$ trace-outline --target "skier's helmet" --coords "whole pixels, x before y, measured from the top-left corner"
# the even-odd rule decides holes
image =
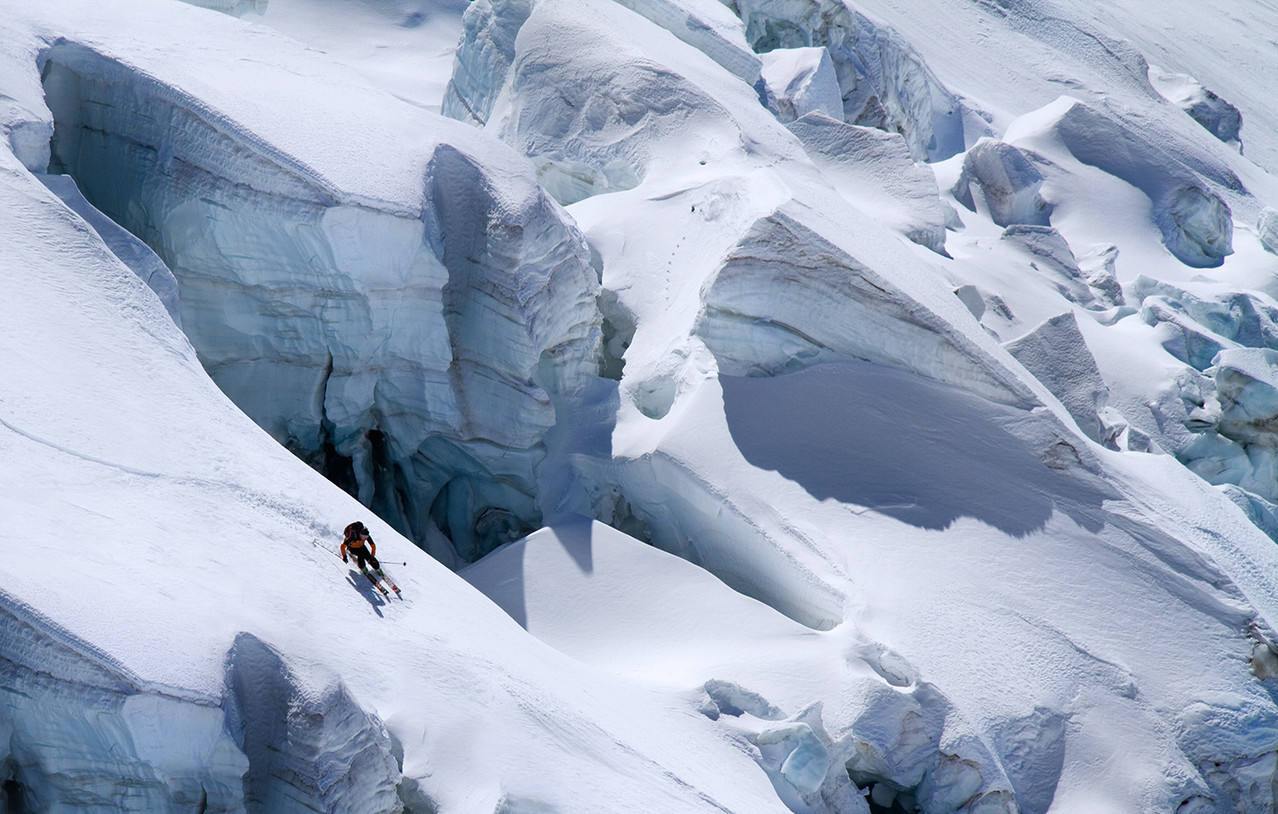
[[[364,533],[366,529],[363,523],[359,521],[355,521],[347,526],[344,531],[344,535],[346,539],[350,539]]]

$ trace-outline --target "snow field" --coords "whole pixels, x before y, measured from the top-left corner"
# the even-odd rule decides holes
[[[1263,213],[1276,197],[1259,88],[1220,72],[1203,41],[1224,42],[1257,8],[1149,23],[1135,5],[992,8],[955,3],[622,3],[576,0],[442,7],[270,3],[262,20],[339,53],[302,48],[262,26],[159,0],[111,9],[65,0],[19,9],[0,43],[3,186],[4,301],[34,318],[0,344],[3,445],[0,508],[41,555],[3,561],[4,768],[28,807],[248,810],[633,811],[1269,811],[1274,807],[1273,548],[1273,271]],[[107,242],[29,174],[68,171],[93,205],[145,238],[178,278],[185,336]],[[332,554],[340,526],[365,516],[408,600],[385,602]],[[405,72],[447,30],[461,31],[451,83]],[[384,517],[381,522],[275,443],[287,444]],[[463,574],[478,592],[394,532],[398,527]],[[434,102],[475,129],[430,115]]]

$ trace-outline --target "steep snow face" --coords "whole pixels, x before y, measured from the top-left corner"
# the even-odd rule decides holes
[[[45,317],[29,332],[1,332],[5,461],[0,507],[46,556],[5,558],[5,591],[79,636],[119,658],[119,673],[219,702],[224,732],[185,706],[170,713],[202,746],[167,763],[121,746],[127,778],[146,777],[147,802],[207,786],[216,805],[235,810],[219,782],[240,769],[245,807],[373,810],[833,812],[1264,811],[1273,807],[1278,549],[1254,527],[1278,528],[1278,507],[1248,489],[1271,476],[1275,367],[1265,351],[1275,316],[1257,285],[1278,266],[1251,224],[1272,181],[1149,88],[1140,52],[1111,33],[1092,34],[1049,3],[865,0],[875,20],[836,5],[768,8],[743,20],[693,1],[474,3],[455,82],[487,133],[411,113],[267,32],[169,2],[98,11],[90,0],[53,0],[34,9],[10,0],[12,19],[42,16],[49,100],[58,119],[52,159],[116,202],[182,275],[181,248],[241,304],[200,342],[272,356],[296,367],[329,467],[403,527],[418,521],[454,565],[548,516],[551,526],[482,559],[465,573],[551,651],[375,520],[368,519],[409,602],[386,602],[323,547],[360,510],[260,434],[216,393],[152,295],[83,224],[14,163],[0,188],[0,235],[29,273],[0,275],[7,303]],[[27,167],[43,170],[35,49],[19,43],[22,81],[3,88],[2,123]],[[55,755],[38,753],[6,787],[66,794]],[[945,88],[962,88],[970,131],[991,136],[961,157]],[[115,728],[115,696],[87,708],[74,688],[42,699]],[[107,740],[73,730],[90,748],[69,753],[111,789]],[[532,160],[541,181],[581,224],[580,236],[495,135]],[[1244,487],[1211,488],[1160,448],[1205,471],[1216,461]],[[397,496],[413,477],[437,494],[423,515]],[[758,87],[735,37],[744,29],[765,55]],[[843,111],[778,122],[812,100],[828,112],[834,72]],[[56,739],[20,704],[22,743]],[[1024,45],[1033,36],[1084,56],[1057,62]],[[592,376],[596,292],[605,344],[600,377]],[[1051,103],[1064,83],[1089,106],[1081,114]],[[135,97],[161,121],[120,121]],[[970,75],[934,45],[948,40],[972,62]],[[252,396],[262,369],[224,378]],[[345,459],[336,428],[366,439]],[[44,558],[68,572],[51,585]],[[991,44],[1015,59],[991,66]],[[220,308],[203,282],[200,308]]]
[[[895,284],[800,221],[798,207],[785,207],[752,224],[702,290],[704,307],[695,330],[716,357],[718,372],[727,375],[775,375],[833,359],[854,358],[905,369],[927,378],[961,386],[994,401],[1017,403],[1028,399],[1027,389],[1010,384],[967,338],[900,290]],[[787,291],[784,297],[775,296],[779,289]]]
[[[448,534],[454,546],[438,553],[467,560],[539,523],[535,468],[544,455],[543,436],[556,420],[551,394],[573,392],[594,369],[597,278],[580,237],[545,193],[483,149],[468,152],[450,144],[427,147],[420,201],[366,200],[335,185],[322,172],[258,142],[249,130],[125,64],[80,45],[50,48],[44,63],[46,96],[56,124],[50,168],[73,175],[94,204],[155,246],[180,280],[184,324],[213,379],[262,427],[406,532],[424,541],[432,522]]]
[[[691,686],[700,713],[726,732],[742,733],[754,747],[752,754],[792,812],[869,812],[867,792],[879,806],[889,807],[898,794],[906,810],[1007,812],[1014,807],[1012,785],[995,757],[978,742],[962,734],[961,716],[897,654],[861,637],[851,626],[819,635],[736,593],[694,566],[658,551],[601,524],[571,520],[543,529],[460,572],[538,637],[588,663],[633,679],[661,685]],[[742,655],[764,641],[773,655],[768,667],[760,670]],[[833,685],[841,688],[820,701],[813,698]],[[663,585],[660,596],[638,586]],[[1050,724],[1041,733],[1051,738]]]
[[[39,175],[40,180],[70,208],[95,230],[114,255],[127,265],[161,300],[170,316],[181,327],[179,296],[176,278],[150,247],[98,210],[86,199],[70,176],[58,175]]]
[[[271,440],[218,391],[156,297],[95,233],[4,150],[0,153],[0,241],[6,248],[0,298],[19,313],[40,315],[18,330],[0,332],[2,407],[0,417],[0,500],[6,556],[0,566],[0,774],[6,810],[165,811],[508,811],[550,809],[575,814],[608,811],[782,812],[766,776],[746,754],[748,742],[723,734],[679,700],[587,669],[525,635],[493,605]],[[407,599],[385,602],[335,554],[343,524],[363,516]],[[163,6],[157,21],[189,47],[215,25]],[[72,17],[91,20],[94,10],[80,4]]]
[[[954,216],[948,205],[940,200],[935,176],[928,165],[913,163],[903,136],[871,128],[851,125],[816,111],[787,124],[787,128],[800,140],[809,156],[845,200],[865,216],[900,232],[911,240],[940,254],[945,254],[946,225]]]

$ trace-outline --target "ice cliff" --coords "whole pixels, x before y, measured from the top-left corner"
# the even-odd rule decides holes
[[[535,470],[555,415],[551,394],[572,392],[594,369],[596,275],[581,239],[556,205],[502,153],[489,145],[468,151],[444,140],[457,126],[424,113],[413,122],[440,134],[395,164],[421,177],[413,197],[370,196],[368,183],[346,189],[324,171],[270,146],[249,128],[120,61],[83,46],[63,44],[42,55],[45,95],[55,123],[50,170],[73,176],[95,205],[156,247],[180,281],[187,332],[215,382],[274,437],[420,540],[433,522],[452,539],[455,555],[466,560],[539,525]]]

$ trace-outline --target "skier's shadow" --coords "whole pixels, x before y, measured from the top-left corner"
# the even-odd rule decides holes
[[[348,574],[348,581],[373,607],[374,612],[380,617],[384,618],[380,609],[390,603],[377,591],[369,580],[360,571],[350,570]]]

